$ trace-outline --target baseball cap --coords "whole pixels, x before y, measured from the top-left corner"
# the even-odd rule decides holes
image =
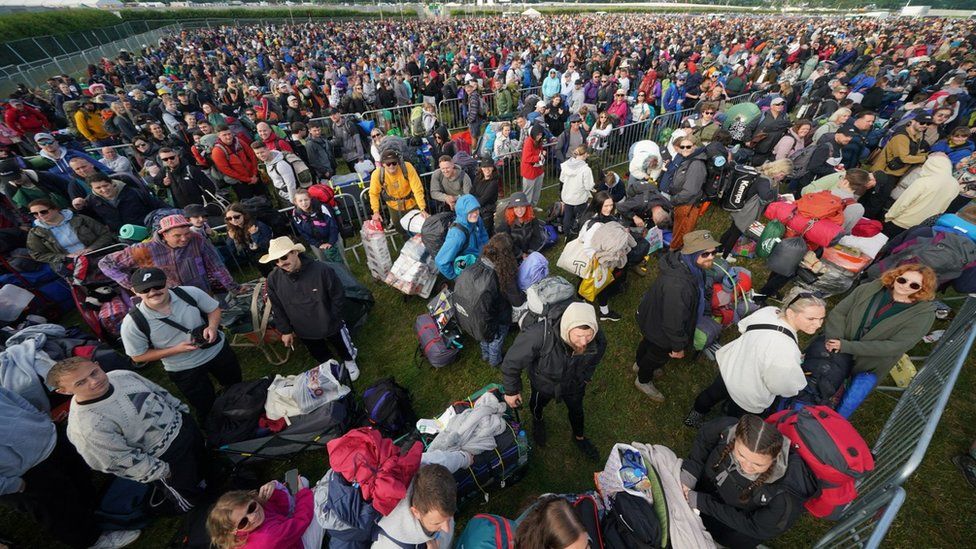
[[[777,97],[773,99],[772,99],[770,104],[773,105],[781,104],[785,104],[785,99],[781,97]]]
[[[709,230],[698,230],[687,233],[684,237],[681,253],[685,255],[692,255],[706,250],[719,248],[720,242],[716,241]]]
[[[921,124],[931,124],[933,121],[931,116],[926,114],[925,114],[917,116],[914,120],[917,122]]]
[[[158,233],[162,234],[172,229],[190,226],[191,224],[184,215],[176,214],[164,217],[160,220]]]
[[[381,163],[394,162],[400,162],[401,158],[398,152],[392,149],[386,149],[381,155],[380,159]]]
[[[836,133],[849,137],[853,137],[857,134],[853,127],[842,127],[837,130]]]
[[[479,167],[496,167],[495,163],[491,157],[487,156],[483,156],[479,158],[478,163]]]
[[[129,281],[134,291],[138,293],[143,293],[151,289],[158,288],[165,288],[167,280],[165,273],[159,268],[152,267],[150,268],[141,268],[135,271],[130,277]]]
[[[35,142],[39,143],[42,141],[56,141],[53,135],[49,133],[42,133],[44,132],[35,134],[34,138]]]
[[[527,196],[524,192],[516,192],[511,195],[511,197],[507,207],[530,207],[530,203]]]
[[[6,158],[0,162],[0,181],[7,183],[21,176],[22,170],[15,158]]]
[[[573,114],[568,118],[568,122],[572,123],[573,122],[577,122],[581,121],[581,118],[579,114]]]

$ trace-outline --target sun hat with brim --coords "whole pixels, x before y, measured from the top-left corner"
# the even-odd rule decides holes
[[[163,217],[159,222],[158,234],[162,234],[172,229],[191,226],[191,224],[184,215],[178,214]]]
[[[279,259],[294,251],[301,253],[306,251],[305,245],[298,243],[294,243],[288,236],[283,236],[271,240],[269,244],[268,253],[259,258],[259,262],[263,264],[270,263]]]
[[[713,238],[711,231],[705,230],[697,230],[688,233],[684,236],[681,250],[681,254],[686,255],[696,254],[704,251],[717,249],[721,244]]]

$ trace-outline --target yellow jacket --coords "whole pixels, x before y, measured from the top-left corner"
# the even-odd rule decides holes
[[[84,137],[90,141],[103,140],[108,138],[109,134],[105,131],[103,121],[100,112],[88,112],[83,108],[79,108],[74,115],[75,124],[77,129]]]
[[[923,134],[916,139],[909,136],[907,132],[895,134],[877,156],[871,167],[872,171],[882,171],[893,176],[901,176],[914,166],[924,163],[927,157],[927,153],[921,151]],[[904,165],[898,169],[891,169],[886,165],[897,157]]]
[[[417,208],[421,210],[426,210],[424,188],[417,171],[411,163],[405,161],[394,175],[388,174],[382,164],[372,172],[369,194],[371,208],[373,212],[379,211],[381,195],[390,209],[405,212]],[[403,172],[406,167],[406,176]]]

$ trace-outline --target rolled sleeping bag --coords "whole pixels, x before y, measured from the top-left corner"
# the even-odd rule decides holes
[[[781,240],[773,249],[766,261],[768,268],[773,272],[782,276],[794,276],[801,261],[808,250],[807,246],[803,238],[799,237],[794,237]]]
[[[402,216],[400,220],[401,226],[408,232],[412,234],[420,234],[425,218],[419,209],[415,209],[409,211]]]

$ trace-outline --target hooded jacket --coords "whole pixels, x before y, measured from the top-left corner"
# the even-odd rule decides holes
[[[412,481],[406,495],[397,505],[389,515],[381,518],[377,523],[378,536],[371,546],[371,549],[402,549],[406,547],[426,547],[426,543],[431,540],[437,540],[438,547],[447,548],[452,546],[454,531],[454,519],[451,519],[450,531],[446,533],[439,531],[432,536],[428,535],[409,509],[414,487]]]
[[[130,275],[139,268],[148,267],[158,267],[166,273],[168,287],[181,286],[194,286],[212,295],[211,281],[215,281],[225,290],[232,291],[237,289],[238,285],[224,265],[218,252],[207,238],[195,232],[191,232],[187,245],[180,248],[171,248],[158,233],[154,234],[150,241],[132,245],[122,250],[107,255],[100,260],[98,264],[103,273],[124,288],[131,290]]]
[[[560,182],[562,183],[561,198],[566,205],[577,206],[588,203],[591,198],[595,185],[592,170],[584,159],[573,157],[561,164],[560,169]]]
[[[866,334],[860,337],[858,332],[872,300],[878,292],[887,291],[878,280],[859,285],[830,310],[824,326],[824,335],[829,339],[839,339],[841,343],[841,352],[853,355],[855,373],[874,371],[881,380],[905,352],[913,348],[922,337],[930,331],[935,320],[935,304],[930,301],[915,302],[912,306],[875,323]]]
[[[308,213],[296,207],[292,211],[292,222],[301,237],[312,246],[318,247],[325,243],[334,245],[338,242],[339,232],[336,221],[328,210],[328,206],[322,204],[313,199]]]
[[[652,216],[653,208],[659,206],[670,213],[673,209],[670,201],[661,193],[655,188],[649,185],[643,185],[638,187],[639,190],[632,196],[627,197],[617,203],[617,209],[622,219],[622,223],[626,226],[634,226],[633,217],[637,217],[642,218],[647,226],[653,225]]]
[[[60,147],[57,154],[52,154],[42,149],[39,153],[40,156],[54,163],[56,165],[47,171],[60,176],[69,179],[75,178],[75,174],[68,163],[74,158],[82,158],[87,160],[99,171],[108,175],[111,171],[103,164],[87,154],[76,150],[65,147]]]
[[[435,262],[440,272],[449,280],[453,280],[457,275],[454,268],[454,262],[457,257],[468,255],[479,257],[483,247],[487,242],[489,238],[482,219],[479,217],[476,223],[470,223],[466,217],[471,211],[480,210],[480,205],[474,195],[467,194],[460,196],[455,206],[455,223],[464,227],[468,230],[467,240],[463,231],[456,227],[451,227],[446,234],[445,241],[436,255]]]
[[[56,429],[49,416],[36,408],[20,395],[9,389],[0,387],[0,413],[4,419],[0,426],[0,467],[0,496],[17,493],[23,480],[22,476],[51,455],[57,442]]]
[[[297,173],[286,157],[286,153],[292,155],[293,160],[298,158],[292,153],[288,153],[278,150],[270,150],[270,158],[266,164],[267,172],[273,185],[282,199],[290,203],[294,195],[295,191],[299,188],[300,184],[297,177]]]
[[[657,181],[661,175],[664,163],[661,154],[660,148],[654,141],[648,140],[644,140],[638,142],[633,145],[630,151],[630,159],[629,170],[631,178],[644,181],[650,180]],[[652,169],[647,169],[651,164],[650,159],[657,159],[657,167]]]
[[[669,191],[672,204],[676,206],[697,203],[702,196],[703,187],[707,176],[706,163],[708,159],[708,154],[704,148],[699,148],[690,156],[683,159],[673,177]]]
[[[782,449],[772,465],[773,471],[764,484],[754,490],[746,503],[740,502],[739,495],[755,480],[742,472],[731,453],[720,462],[725,447],[733,441],[737,419],[723,416],[703,425],[695,439],[691,453],[682,463],[681,483],[692,489],[689,493],[689,504],[703,515],[716,521],[736,532],[760,540],[775,538],[788,530],[803,513],[803,502],[816,494],[818,488],[816,480],[799,455],[790,451],[790,442],[784,437]],[[719,535],[715,541],[719,543],[725,542]],[[773,425],[767,424],[768,428],[775,429]]]
[[[343,285],[333,270],[327,264],[302,256],[300,270],[290,273],[276,267],[269,275],[267,283],[268,295],[274,312],[276,327],[284,334],[294,334],[303,339],[320,340],[337,333],[343,327],[342,308],[345,297]]]
[[[316,173],[321,178],[330,178],[335,172],[335,164],[332,153],[332,145],[327,138],[323,136],[315,138],[310,137],[306,140],[305,147],[309,161],[309,165]]]
[[[536,323],[519,333],[506,355],[501,367],[502,379],[506,394],[520,394],[522,390],[521,372],[528,369],[529,378],[534,391],[557,397],[582,393],[591,379],[606,350],[607,344],[605,335],[599,329],[594,308],[587,303],[573,302],[567,307],[557,322],[548,320]],[[582,354],[576,355],[568,342],[570,329],[583,326],[589,327],[597,333]]]
[[[94,214],[114,232],[118,232],[123,225],[130,224],[144,227],[146,215],[158,209],[168,208],[168,205],[146,192],[116,180],[112,181],[119,189],[115,199],[110,200],[93,193],[86,198],[87,205],[86,209]]]
[[[58,238],[57,233],[62,228],[70,229],[78,240],[85,248],[98,249],[108,246],[114,241],[113,237],[106,226],[86,216],[80,214],[76,214],[66,209],[61,211],[63,218],[62,222],[54,226],[49,225],[37,218],[27,237],[27,246],[33,259],[50,264],[57,272],[70,252],[64,248]]]
[[[696,279],[705,275],[696,275],[683,260],[679,251],[672,251],[663,256],[659,262],[659,274],[643,297],[637,311],[637,324],[645,339],[662,348],[680,352],[690,347],[693,342],[700,300],[704,299],[710,303],[710,295],[701,296],[702,281]],[[706,291],[709,285],[705,285]]]
[[[780,316],[777,307],[763,307],[743,319],[737,325],[741,335],[736,339],[722,347],[716,354],[720,372],[732,400],[743,409],[752,413],[761,413],[771,405],[777,396],[792,397],[806,386],[807,381],[801,366],[802,360],[801,352],[795,339],[796,333]],[[775,325],[786,329],[793,333],[794,338],[778,331],[767,329],[756,329],[747,331],[748,327],[757,324]]]
[[[949,205],[959,195],[959,184],[952,174],[952,166],[948,156],[935,155],[928,158],[920,169],[920,175],[897,199],[885,215],[885,220],[905,229],[918,225],[928,218],[945,212]]]
[[[430,196],[435,200],[442,202],[447,202],[447,199],[452,196],[457,197],[471,193],[472,185],[472,181],[465,171],[456,165],[453,178],[449,179],[439,168],[432,173],[430,181]]]
[[[210,201],[205,200],[203,192],[205,190],[210,193],[216,193],[216,189],[212,180],[199,167],[186,164],[182,164],[174,170],[167,170],[171,182],[169,188],[172,194],[174,205],[179,208],[183,208],[191,204],[203,204]],[[159,176],[160,183],[163,176]]]
[[[214,145],[211,156],[215,168],[225,176],[244,184],[253,184],[249,181],[258,174],[258,161],[251,147],[242,143],[240,139],[235,137],[233,143],[229,146],[218,140]]]

